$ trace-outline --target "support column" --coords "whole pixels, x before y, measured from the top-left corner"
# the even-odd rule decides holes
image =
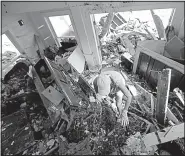
[[[78,37],[77,39],[81,46],[81,49],[86,60],[88,65],[89,69],[93,71],[97,70],[101,65],[101,54],[98,48],[98,47],[94,30],[90,17],[90,14],[84,14],[84,11],[82,7],[72,7],[70,8],[74,24]]]

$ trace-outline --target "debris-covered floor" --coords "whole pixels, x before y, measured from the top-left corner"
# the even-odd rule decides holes
[[[150,147],[146,147],[142,137],[149,133],[159,131],[167,127],[176,125],[170,119],[163,125],[159,124],[155,118],[155,109],[152,104],[152,96],[155,100],[157,90],[152,88],[138,75],[131,74],[131,70],[133,61],[132,56],[129,52],[129,39],[131,43],[136,44],[136,40],[140,40],[141,35],[131,35],[126,39],[118,37],[104,42],[101,47],[103,62],[102,70],[116,70],[122,73],[125,79],[129,89],[133,96],[131,105],[128,112],[129,121],[129,125],[125,127],[121,126],[121,123],[117,122],[116,112],[112,107],[111,103],[115,103],[113,99],[105,101],[100,104],[93,98],[93,90],[89,90],[87,83],[98,73],[85,70],[79,77],[78,73],[75,77],[72,73],[65,71],[68,85],[74,92],[79,102],[78,108],[64,108],[66,104],[65,99],[60,102],[61,108],[58,121],[53,123],[38,90],[36,88],[34,78],[30,79],[28,72],[30,63],[17,63],[13,68],[4,78],[2,85],[2,110],[1,115],[2,119],[1,123],[2,129],[2,154],[9,155],[15,154],[30,155],[91,155],[160,155],[169,154],[174,155],[174,153],[180,155],[184,154],[184,139],[182,138],[162,144],[160,143]],[[175,91],[170,93],[168,107],[180,123],[184,123],[184,106]],[[52,81],[51,85],[56,86],[58,83]],[[169,148],[173,146],[173,151]],[[146,40],[149,36],[145,35]],[[123,43],[123,39],[127,40]],[[58,87],[53,87],[57,90]],[[65,54],[67,56],[70,52]],[[126,103],[124,99],[123,104]],[[81,78],[81,84],[79,80]],[[176,91],[179,92],[178,88]]]
[[[112,154],[125,155],[134,154],[132,155],[144,154],[148,154],[157,152],[158,147],[149,148],[145,148],[144,142],[142,140],[142,135],[151,131],[151,126],[158,123],[152,119],[150,108],[150,101],[143,93],[142,96],[134,98],[129,109],[129,126],[123,127],[117,122],[115,113],[109,104],[109,101],[103,103],[99,105],[95,102],[89,102],[86,98],[82,98],[84,94],[81,89],[74,85],[75,83],[71,83],[71,86],[80,100],[80,104],[78,110],[72,110],[70,116],[74,116],[70,124],[71,125],[67,131],[64,130],[67,125],[64,121],[60,126],[59,130],[56,130],[56,126],[53,126],[51,121],[40,97],[38,94],[33,81],[28,80],[26,69],[22,68],[15,68],[6,78],[3,85],[2,96],[2,154],[8,154],[39,155],[46,154],[63,155],[61,154],[78,155],[90,154],[101,155],[108,155]],[[134,84],[141,86],[152,93],[152,92],[143,80],[136,75],[132,75],[121,67],[122,70],[128,77],[127,83]],[[173,112],[181,122],[183,113],[182,112],[183,108],[179,103],[176,107],[171,105],[168,107],[172,107],[179,113]],[[96,74],[87,71],[82,75],[87,82]],[[171,93],[170,103],[178,102],[177,98]],[[148,107],[144,110],[141,105]],[[157,130],[154,125],[153,129]],[[139,88],[135,88],[140,92]],[[115,66],[114,68],[120,69]]]

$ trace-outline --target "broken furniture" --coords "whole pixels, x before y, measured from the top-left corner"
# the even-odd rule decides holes
[[[59,120],[60,116],[60,111],[63,107],[64,111],[65,111],[70,108],[72,108],[76,109],[78,106],[79,101],[74,93],[71,89],[66,76],[64,72],[60,71],[56,65],[50,61],[45,57],[44,58],[44,59],[39,60],[35,66],[34,65],[33,74],[35,78],[34,77],[34,82],[42,100],[44,104],[53,123],[53,124],[57,122]],[[43,65],[48,68],[49,72],[50,72],[54,79],[51,83],[45,87],[44,87],[43,83],[40,78],[39,74],[39,70],[42,65],[43,67]],[[59,99],[60,100],[55,103],[54,100],[56,101],[56,99],[53,99],[52,94],[52,90],[56,90],[52,87],[51,86],[53,82],[57,87],[58,91],[53,91],[58,93],[57,94]],[[64,95],[63,96],[63,98],[61,98],[60,94]],[[46,95],[47,97],[44,96]],[[51,95],[50,93],[51,91]],[[47,95],[48,93],[48,97]]]

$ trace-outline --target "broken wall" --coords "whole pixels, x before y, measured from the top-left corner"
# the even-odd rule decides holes
[[[37,52],[36,52],[38,49],[36,43],[35,44],[34,34],[36,34],[36,33],[27,15],[25,14],[16,14],[18,15],[14,15],[2,16],[2,33],[7,33],[5,32],[9,31],[12,37],[11,40],[13,39],[14,40],[17,42],[17,45],[15,45],[21,53],[23,53],[27,54],[29,58],[33,60],[37,58],[38,58]],[[18,22],[20,20],[22,20],[24,23],[21,27]]]

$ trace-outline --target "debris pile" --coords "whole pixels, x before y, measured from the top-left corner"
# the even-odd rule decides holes
[[[40,68],[34,67],[34,70],[38,73],[38,77],[33,80],[28,77],[28,71],[29,67],[23,68],[18,68],[9,74],[8,79],[2,85],[2,115],[3,119],[17,111],[23,111],[26,115],[27,125],[33,135],[27,140],[28,147],[14,150],[12,145],[17,141],[15,137],[10,141],[8,141],[9,145],[3,148],[2,153],[7,154],[40,155],[47,155],[51,154],[56,155],[130,155],[145,155],[149,154],[153,155],[158,149],[157,145],[165,142],[156,143],[151,147],[147,147],[143,138],[152,133],[164,132],[163,128],[170,126],[175,126],[184,122],[184,112],[183,93],[178,88],[169,93],[168,107],[167,112],[167,119],[164,125],[159,124],[156,119],[157,89],[153,90],[148,86],[146,82],[137,75],[133,75],[123,64],[121,57],[125,57],[131,65],[133,62],[134,51],[139,40],[149,40],[154,38],[149,31],[147,24],[137,21],[128,21],[118,28],[109,32],[107,36],[101,39],[101,47],[103,63],[102,70],[115,70],[121,72],[126,81],[128,88],[132,94],[133,99],[128,111],[129,125],[125,127],[121,126],[121,123],[117,121],[117,114],[112,106],[115,105],[114,99],[105,99],[102,103],[98,103],[95,98],[94,90],[89,83],[98,73],[85,70],[82,74],[71,72],[57,64],[57,55],[65,58],[72,54],[62,49],[56,49],[56,47],[49,47],[48,51],[45,51],[45,55],[56,64],[50,66],[52,72],[48,69],[42,67],[42,62]],[[52,91],[57,91],[65,96],[56,106],[52,100]],[[75,97],[77,106],[70,105],[63,90],[64,88],[67,93],[70,89],[74,92],[68,95]],[[182,137],[179,139],[176,138],[168,141],[176,142],[182,151],[184,151]],[[48,113],[50,108],[55,108],[52,113],[57,115],[57,120],[53,121],[52,116]],[[3,128],[6,128],[8,123],[3,123]],[[52,103],[51,107],[47,107],[47,103]],[[43,83],[41,88],[37,82]],[[105,23],[105,17],[100,21]],[[15,109],[10,109],[14,105]],[[165,131],[166,134],[171,131]],[[122,103],[125,104],[125,99]],[[25,131],[28,128],[24,127]],[[13,111],[8,112],[9,109]]]

